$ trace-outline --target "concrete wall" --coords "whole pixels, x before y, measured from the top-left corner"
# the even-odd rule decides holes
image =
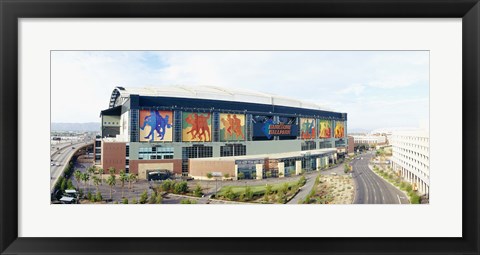
[[[130,173],[139,174],[140,166],[141,165],[145,166],[149,164],[151,164],[151,168],[153,168],[156,170],[165,169],[170,170],[170,168],[164,168],[158,167],[156,166],[161,166],[157,164],[169,164],[173,165],[171,171],[175,174],[181,175],[182,171],[182,162],[181,160],[169,159],[166,159],[162,160],[130,160]]]
[[[174,165],[172,161],[171,163],[142,163],[138,164],[137,172],[138,174],[138,179],[147,179],[146,177],[147,171],[164,170],[168,170],[172,172],[173,172]]]
[[[197,179],[207,179],[207,173],[218,172],[222,173],[222,176],[227,173],[231,177],[236,177],[236,166],[234,160],[226,160],[218,161],[208,160],[196,159],[194,160],[189,160],[189,175]]]

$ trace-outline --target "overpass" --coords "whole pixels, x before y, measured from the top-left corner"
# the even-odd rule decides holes
[[[63,175],[64,170],[71,160],[73,156],[77,156],[85,153],[86,149],[90,146],[93,146],[93,142],[87,143],[89,142],[79,141],[77,142],[72,142],[71,144],[63,145],[56,150],[51,153],[51,163],[56,165],[51,166],[50,179],[50,192],[53,192],[55,185],[58,181],[59,177]]]

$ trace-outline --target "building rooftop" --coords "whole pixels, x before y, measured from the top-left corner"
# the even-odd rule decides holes
[[[109,108],[121,105],[127,100],[130,95],[171,97],[188,98],[201,99],[220,100],[238,102],[254,103],[272,105],[285,106],[318,110],[331,111],[331,109],[311,102],[307,102],[287,97],[274,95],[250,90],[235,88],[225,88],[214,86],[161,86],[157,87],[127,87],[117,87],[113,90],[110,101]]]

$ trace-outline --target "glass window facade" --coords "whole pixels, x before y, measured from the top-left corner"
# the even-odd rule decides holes
[[[139,159],[147,160],[162,159],[169,159],[173,158],[174,152],[174,151],[173,147],[142,147],[144,148],[139,148]]]
[[[246,145],[240,144],[226,144],[228,145],[221,146],[220,149],[220,157],[237,156],[241,156],[246,155]]]
[[[242,173],[244,179],[255,179],[256,177],[256,164],[260,164],[264,165],[264,160],[262,159],[258,159],[260,160],[237,160],[236,163],[238,167],[238,173],[240,178],[241,174],[239,173]]]
[[[182,176],[188,176],[188,159],[193,158],[202,158],[213,157],[213,147],[211,146],[207,146],[197,145],[199,146],[183,147],[182,148]]]

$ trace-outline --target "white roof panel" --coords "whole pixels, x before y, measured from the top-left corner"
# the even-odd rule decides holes
[[[207,99],[231,101],[239,102],[254,103],[274,105],[295,107],[302,108],[320,110],[330,110],[312,102],[306,102],[292,98],[268,94],[244,89],[232,88],[225,88],[213,86],[178,86],[170,86],[148,87],[143,88],[137,87],[116,87],[114,93],[119,93],[121,98],[126,98],[133,94],[141,96],[163,96],[184,98]]]

